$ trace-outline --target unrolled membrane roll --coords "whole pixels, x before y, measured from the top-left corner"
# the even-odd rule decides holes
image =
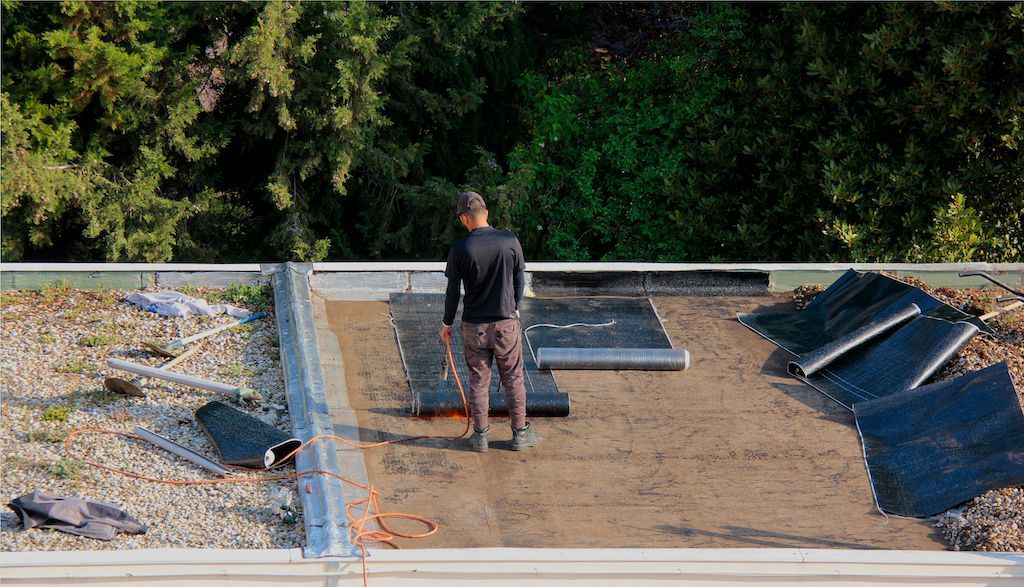
[[[301,445],[301,441],[265,423],[258,419],[218,401],[211,401],[197,410],[195,414],[200,425],[221,457],[223,464],[256,469],[267,469],[282,463],[296,449]]]
[[[414,394],[412,410],[414,416],[439,416],[459,414],[464,413],[464,406],[460,394],[451,392],[419,392]],[[526,416],[543,417],[568,417],[570,401],[568,393],[526,393],[526,399],[527,407]],[[489,416],[508,416],[508,408],[505,393],[489,393]]]
[[[616,348],[545,348],[537,349],[536,359],[539,369],[595,370],[599,369],[616,370],[682,370],[688,368],[691,356],[687,350],[679,349],[646,348],[642,349]]]

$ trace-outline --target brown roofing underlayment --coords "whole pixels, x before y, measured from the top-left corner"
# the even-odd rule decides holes
[[[783,547],[893,549],[943,549],[939,534],[925,521],[881,517],[875,510],[852,413],[787,375],[786,365],[792,356],[752,333],[735,319],[736,311],[792,311],[788,297],[660,297],[653,300],[674,347],[689,349],[694,361],[686,371],[561,371],[554,374],[559,388],[573,395],[570,417],[532,421],[544,439],[539,447],[522,452],[507,451],[507,419],[492,420],[491,451],[482,455],[469,451],[466,444],[435,440],[364,450],[368,478],[382,495],[382,509],[416,514],[438,521],[441,531],[426,539],[400,542],[405,548],[490,547]],[[416,420],[408,415],[411,395],[385,302],[326,302],[327,320],[341,348],[349,400],[358,415],[362,441],[374,441],[412,434],[456,435],[464,426],[459,419]]]

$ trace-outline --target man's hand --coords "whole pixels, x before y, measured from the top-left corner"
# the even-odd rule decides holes
[[[453,325],[446,325],[442,324],[442,326],[439,331],[439,336],[446,344],[450,344],[451,339],[453,331]]]

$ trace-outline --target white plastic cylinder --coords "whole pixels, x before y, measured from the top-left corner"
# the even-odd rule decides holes
[[[237,395],[239,387],[233,386],[189,375],[167,371],[157,368],[116,359],[108,359],[108,363],[111,367],[149,377],[165,380],[184,385],[232,395]]]

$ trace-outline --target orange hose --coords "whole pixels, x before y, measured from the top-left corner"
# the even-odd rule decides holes
[[[315,469],[268,477],[242,477],[190,480],[177,480],[157,478],[119,469],[91,461],[83,461],[90,466],[139,480],[175,486],[185,486],[228,483],[255,483],[295,479],[308,475],[321,474],[335,478],[367,492],[367,497],[346,504],[346,516],[350,531],[350,539],[361,551],[363,583],[367,586],[366,543],[382,543],[397,549],[395,538],[422,539],[437,532],[439,527],[436,522],[416,515],[398,512],[382,512],[380,508],[380,494],[370,485],[364,485],[330,471]],[[315,441],[322,439],[331,439],[355,448],[364,449],[417,440],[438,439],[454,441],[463,438],[469,433],[471,422],[465,391],[454,366],[452,370],[463,403],[466,426],[459,436],[439,436],[421,435],[371,443],[359,443],[331,434],[319,434],[312,437],[280,460],[282,464]],[[75,437],[87,434],[105,434],[140,440],[145,440],[136,434],[102,429],[79,429],[71,432],[63,444],[63,450],[68,451]],[[390,518],[408,519],[423,523],[428,529],[424,532],[416,534],[403,533],[391,529],[385,521]],[[455,366],[450,341],[445,341],[449,364]],[[364,506],[362,513],[358,518],[353,512],[353,507]],[[380,530],[366,529],[369,522],[375,523]]]

